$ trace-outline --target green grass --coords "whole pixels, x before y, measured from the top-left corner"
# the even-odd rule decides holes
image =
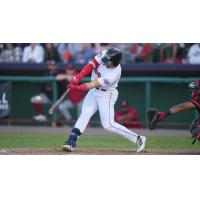
[[[30,134],[20,133],[0,133],[0,148],[60,148],[66,138],[66,134],[44,134],[34,133]],[[135,146],[129,141],[121,137],[114,135],[84,135],[80,137],[77,143],[79,148],[112,149],[133,149]],[[198,142],[194,145],[191,144],[191,137],[176,137],[154,136],[149,136],[147,142],[146,148],[153,149],[200,149],[200,145]]]

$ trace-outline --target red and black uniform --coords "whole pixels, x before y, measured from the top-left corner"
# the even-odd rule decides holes
[[[190,126],[190,131],[192,134],[194,139],[192,143],[193,145],[196,141],[197,139],[200,143],[200,96],[199,92],[195,91],[193,91],[192,94],[192,99],[189,101],[191,102],[195,105],[197,110],[198,110],[199,116],[199,118],[194,119]]]
[[[192,97],[190,101],[191,102],[195,105],[200,115],[200,95],[197,91],[193,91],[192,93]]]

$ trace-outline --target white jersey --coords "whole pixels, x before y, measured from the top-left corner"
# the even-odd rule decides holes
[[[118,91],[116,90],[121,74],[121,66],[119,65],[113,68],[108,68],[103,64],[102,59],[105,55],[106,51],[103,51],[94,58],[93,57],[92,62],[94,67],[91,78],[92,81],[97,80],[101,83],[101,90],[93,88],[89,90],[85,98],[82,106],[82,110],[81,114],[76,123],[74,127],[80,131],[80,134],[84,132],[87,126],[89,121],[94,114],[99,111],[102,126],[106,130],[120,135],[126,138],[135,144],[137,141],[139,136],[138,134],[115,122],[114,118],[115,114],[114,109],[115,102],[117,101],[118,95]],[[142,147],[138,148],[138,151],[144,150],[145,145],[144,143]],[[145,137],[143,142],[145,143]],[[71,134],[75,135],[73,132]]]
[[[107,90],[113,90],[117,88],[119,80],[121,76],[121,66],[120,64],[117,66],[113,68],[108,68],[103,64],[102,59],[105,55],[107,51],[106,49],[105,51],[103,51],[97,55],[95,57],[93,61],[95,61],[95,65],[97,62],[98,66],[92,71],[91,79],[92,81],[97,80],[98,80],[102,87],[100,88]]]

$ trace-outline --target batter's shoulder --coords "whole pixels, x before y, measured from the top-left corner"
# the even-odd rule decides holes
[[[92,60],[95,64],[96,62],[95,66],[96,65],[97,68],[97,64],[98,65],[102,64],[102,59],[105,55],[106,52],[104,51],[102,51],[98,53]]]
[[[119,64],[116,68],[120,73],[122,69],[121,70],[121,65]]]

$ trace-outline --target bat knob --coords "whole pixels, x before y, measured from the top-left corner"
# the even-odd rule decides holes
[[[53,114],[53,110],[50,109],[48,112],[51,116]]]

